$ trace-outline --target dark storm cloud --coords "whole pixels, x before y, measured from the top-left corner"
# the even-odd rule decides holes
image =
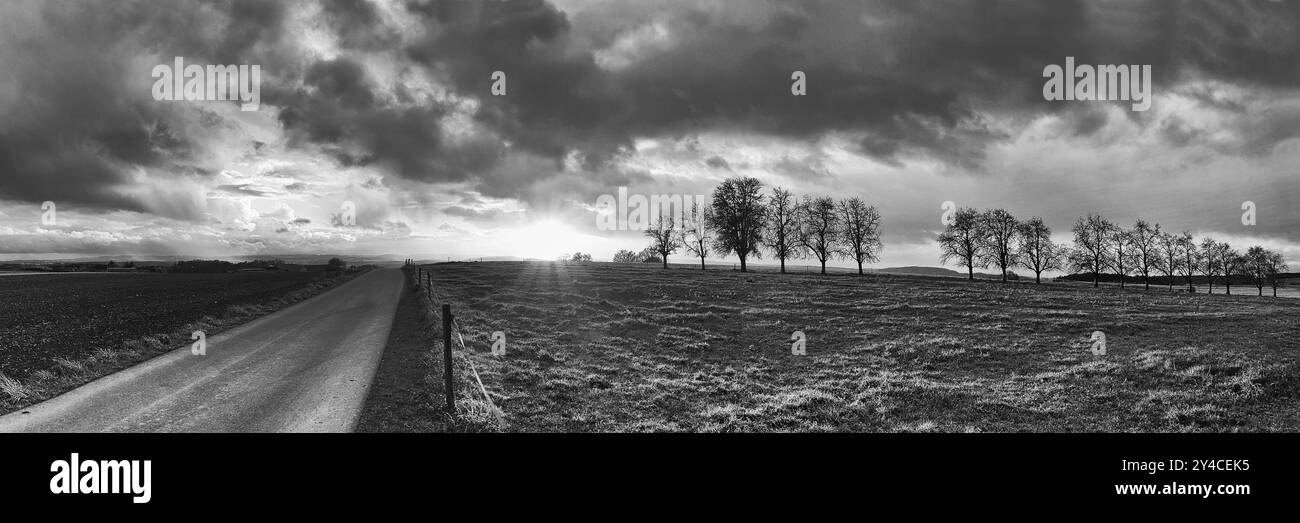
[[[1300,32],[1296,31],[1300,18],[1300,2],[1288,1],[1218,2],[1201,1],[1177,5],[1183,8],[1179,13],[1176,24],[1181,37],[1178,41],[1177,57],[1182,64],[1196,67],[1215,77],[1237,79],[1269,87],[1294,87],[1300,83],[1300,68],[1295,67],[1300,61]]]
[[[5,79],[0,79],[0,196],[24,201],[63,200],[96,207],[148,210],[149,205],[118,189],[132,182],[132,169],[149,168],[185,177],[220,171],[196,158],[205,138],[180,127],[124,67],[139,56],[185,56],[211,63],[256,63],[264,66],[263,103],[277,109],[291,146],[320,149],[344,166],[376,166],[409,180],[474,181],[486,196],[527,196],[533,182],[572,187],[561,161],[573,150],[581,151],[587,173],[613,186],[622,174],[604,168],[642,136],[681,136],[709,130],[742,130],[800,141],[844,132],[860,152],[896,166],[918,156],[978,171],[990,146],[1008,138],[989,124],[990,117],[1029,117],[1052,111],[1069,120],[1068,132],[1085,136],[1107,127],[1105,113],[1042,100],[1042,68],[1074,55],[1079,63],[1150,64],[1158,93],[1189,79],[1212,78],[1254,89],[1294,88],[1300,81],[1300,3],[1288,2],[883,1],[713,2],[614,0],[566,12],[545,0],[405,2],[395,15],[414,16],[423,35],[409,38],[388,23],[375,3],[362,0],[321,0],[316,11],[309,3],[230,0],[165,2],[5,2],[0,53]],[[453,138],[442,123],[456,108],[417,98],[399,80],[374,78],[365,66],[368,53],[385,52],[395,70],[423,74],[480,104],[472,119],[482,127]],[[340,48],[328,60],[306,50],[287,28],[293,14],[317,11]],[[1241,152],[1260,152],[1300,133],[1300,117],[1284,113],[1241,132]],[[1150,122],[1141,113],[1126,113],[1141,125],[1159,125],[1170,142],[1192,146],[1207,135],[1176,122]],[[1203,92],[1199,103],[1215,107],[1244,107],[1242,101]],[[808,97],[790,96],[791,71],[807,73]],[[507,72],[509,95],[490,96],[491,72]]]
[[[376,30],[383,27],[375,5],[368,0],[322,0],[321,4],[331,28],[338,36],[345,47],[357,49],[375,49],[393,45],[399,40],[396,34],[388,31]]]
[[[197,218],[197,211],[183,206],[146,202],[124,190],[133,182],[132,171],[138,168],[157,168],[176,176],[206,176],[216,171],[194,157],[203,137],[185,133],[170,113],[172,107],[151,99],[149,68],[132,67],[134,58],[153,53],[235,62],[247,56],[254,45],[278,42],[285,7],[279,2],[234,1],[169,3],[163,8],[153,2],[94,2],[88,1],[6,2],[2,9],[6,25],[0,36],[0,68],[6,77],[0,80],[0,93],[13,92],[11,99],[0,96],[0,110],[7,116],[0,121],[0,196],[21,201],[51,200],[85,209],[121,209],[162,212],[179,217]]]
[[[374,82],[360,63],[350,58],[342,57],[314,63],[306,69],[301,87],[290,91],[275,90],[265,99],[283,107],[279,117],[295,142],[326,145],[325,150],[346,166],[378,164],[406,178],[436,181],[459,181],[491,168],[505,152],[499,140],[484,136],[473,137],[449,144],[439,122],[448,110],[439,104],[405,105],[376,95]]]
[[[1096,45],[1084,38],[1082,9],[1069,3],[977,4],[854,3],[844,2],[789,3],[759,20],[729,17],[751,5],[741,1],[713,11],[676,3],[668,14],[604,11],[603,16],[631,15],[623,23],[634,28],[651,15],[665,16],[669,42],[613,70],[599,66],[595,49],[582,49],[576,37],[590,17],[574,23],[549,4],[536,0],[497,4],[448,2],[432,4],[425,10],[442,28],[410,50],[414,59],[444,68],[460,91],[482,98],[484,105],[477,118],[532,151],[557,157],[576,145],[598,160],[638,135],[676,132],[693,127],[734,128],[807,139],[832,130],[860,132],[862,151],[887,161],[914,150],[970,166],[980,160],[983,145],[1002,137],[986,129],[971,106],[976,97],[993,97],[1004,103],[1013,93],[1036,105],[1042,66]],[[502,97],[487,96],[490,74],[497,69],[508,73],[510,94]],[[809,97],[795,97],[790,94],[791,72],[803,70],[809,79]],[[889,25],[877,31],[861,21],[882,19]],[[1020,27],[1022,32],[989,30],[995,26]]]
[[[1067,105],[1043,101],[1042,68],[1073,56],[1082,64],[1152,64],[1158,89],[1198,74],[1253,84],[1294,86],[1298,80],[1297,3],[1257,2],[1226,4],[1207,2],[1088,3],[1079,1],[951,2],[898,1],[866,2],[833,1],[757,3],[740,1],[702,7],[683,2],[612,2],[593,6],[572,16],[541,0],[509,2],[411,2],[412,9],[437,25],[428,38],[409,48],[411,58],[446,72],[457,89],[484,102],[476,118],[521,147],[557,158],[573,147],[584,150],[596,162],[639,135],[673,133],[696,128],[736,128],[796,138],[813,138],[831,130],[857,134],[861,152],[897,165],[902,157],[920,155],[977,170],[986,147],[1007,137],[986,127],[981,111],[1013,115],[1070,110]],[[603,67],[599,55],[616,48],[619,38],[629,38],[627,64]],[[1104,126],[1105,117],[1090,111],[1074,116],[1076,133],[1089,134]],[[490,74],[498,69],[508,74],[509,95],[489,97]],[[655,24],[667,33],[663,42],[635,44],[636,31]],[[808,74],[809,96],[790,96],[790,74],[797,69]],[[1278,125],[1277,141],[1295,135],[1288,126]]]
[[[705,164],[711,168],[718,169],[724,169],[729,170],[731,169],[729,163],[724,159],[718,156],[713,156],[705,159]]]
[[[1165,122],[1160,128],[1160,132],[1166,143],[1180,147],[1187,146],[1203,136],[1203,132],[1190,128],[1180,119],[1176,117],[1172,117]]]

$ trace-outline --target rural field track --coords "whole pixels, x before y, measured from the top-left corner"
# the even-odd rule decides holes
[[[379,269],[360,276],[318,296],[206,339],[206,355],[192,355],[189,345],[95,381],[44,402],[0,417],[0,432],[346,432],[354,428],[384,348],[404,281],[398,269]]]

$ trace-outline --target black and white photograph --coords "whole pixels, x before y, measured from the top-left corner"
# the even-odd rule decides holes
[[[345,465],[387,467],[367,449],[438,451],[540,444],[565,448],[708,444],[709,448],[838,445],[910,459],[932,445],[995,444],[1023,464],[1054,455],[1070,461],[1037,477],[1083,482],[1088,492],[1057,492],[1061,500],[1159,499],[1196,507],[1296,490],[1295,479],[1251,486],[1250,476],[1300,465],[1263,458],[1267,444],[1294,448],[1300,428],[1300,1],[1232,0],[2,0],[0,4],[0,444],[35,466],[6,465],[6,480],[53,504],[90,497],[124,509],[188,496],[173,456],[198,456],[197,443],[296,457],[318,444]],[[641,474],[629,465],[594,481]],[[946,473],[982,488],[974,471]]]

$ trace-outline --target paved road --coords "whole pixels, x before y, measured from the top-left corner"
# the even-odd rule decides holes
[[[0,417],[0,432],[340,432],[353,430],[387,340],[404,279],[398,269],[374,270],[316,297],[207,339],[206,356],[191,355],[189,345],[86,385],[45,402]]]

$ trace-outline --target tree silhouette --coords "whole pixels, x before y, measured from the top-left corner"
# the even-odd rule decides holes
[[[1224,263],[1220,252],[1229,248],[1227,244],[1216,242],[1213,238],[1205,237],[1201,242],[1199,247],[1202,258],[1202,262],[1199,267],[1201,272],[1207,279],[1208,289],[1208,293],[1213,293],[1213,283],[1214,277],[1222,275],[1224,271]]]
[[[1226,242],[1220,242],[1215,244],[1214,254],[1218,259],[1218,269],[1223,277],[1223,282],[1225,289],[1225,294],[1231,295],[1231,285],[1233,277],[1241,273],[1242,258],[1239,252],[1234,249]]]
[[[675,231],[675,222],[673,216],[661,216],[643,233],[652,240],[650,248],[661,257],[663,268],[667,269],[667,259],[669,255],[676,252],[681,246]]]
[[[880,214],[874,206],[868,206],[859,198],[855,197],[845,200],[841,200],[838,205],[841,225],[841,244],[846,255],[856,261],[859,275],[863,274],[863,262],[878,262],[882,244],[879,239],[880,233]]]
[[[771,252],[780,262],[780,273],[786,273],[785,262],[787,258],[799,257],[801,246],[798,241],[799,224],[798,203],[789,191],[776,187],[768,201],[766,230],[764,234],[764,242]]]
[[[798,239],[804,250],[820,261],[822,274],[826,274],[826,263],[828,259],[842,255],[840,243],[842,222],[833,200],[829,197],[811,198],[806,196],[800,201],[798,214],[800,223]]]
[[[1117,225],[1111,230],[1111,241],[1112,253],[1108,262],[1118,275],[1121,288],[1125,288],[1125,281],[1129,271],[1134,264],[1134,256],[1136,250],[1133,246],[1133,241],[1131,233]]]
[[[1272,288],[1274,298],[1277,298],[1277,290],[1280,284],[1281,279],[1281,275],[1287,271],[1288,267],[1284,260],[1283,256],[1280,252],[1272,251],[1267,251],[1267,257],[1266,276]]]
[[[1018,236],[1019,222],[1011,213],[1003,209],[989,209],[980,214],[978,220],[978,226],[983,232],[979,237],[981,241],[980,249],[985,265],[993,265],[1000,269],[1002,281],[1006,283],[1008,269],[1016,265],[1018,252],[1015,243]]]
[[[1181,258],[1180,263],[1180,268],[1186,278],[1189,292],[1194,291],[1193,282],[1193,277],[1201,262],[1199,250],[1190,232],[1185,231],[1177,239],[1177,247]]]
[[[1040,217],[1034,217],[1019,225],[1018,229],[1019,241],[1019,250],[1017,259],[1021,265],[1035,273],[1035,283],[1041,283],[1041,275],[1043,271],[1064,270],[1064,248],[1051,240],[1051,230]]]
[[[1136,267],[1143,277],[1144,288],[1149,290],[1151,269],[1155,267],[1156,260],[1159,256],[1157,243],[1162,230],[1159,224],[1152,225],[1143,220],[1139,219],[1131,230],[1130,238],[1134,249]]]
[[[713,244],[714,250],[719,254],[725,256],[735,253],[739,258],[741,271],[746,272],[746,260],[751,256],[756,258],[760,257],[759,248],[763,239],[763,229],[766,222],[766,210],[761,181],[751,177],[737,177],[724,180],[714,191],[712,197],[712,217],[710,223],[715,233]]]
[[[1098,214],[1091,213],[1078,219],[1072,229],[1075,247],[1071,263],[1076,269],[1093,273],[1094,288],[1099,286],[1099,275],[1107,267],[1109,254],[1114,231],[1116,227]]]
[[[1179,268],[1178,237],[1167,232],[1160,232],[1156,238],[1156,245],[1157,255],[1155,259],[1157,269],[1159,270],[1166,276],[1168,284],[1168,289],[1172,292],[1174,280]]]
[[[629,250],[619,250],[613,257],[613,262],[624,263],[636,262],[640,261],[637,253]]]
[[[978,211],[968,208],[959,208],[953,215],[953,220],[939,236],[937,240],[941,249],[941,263],[946,263],[950,260],[954,260],[968,269],[968,280],[973,280],[973,269],[978,263],[981,268],[987,265],[982,263],[981,249],[984,232],[980,222]]]
[[[691,214],[692,220],[687,224],[683,224],[679,240],[689,254],[700,259],[701,269],[705,271],[705,259],[710,252],[709,245],[712,239],[712,231],[709,224],[711,213],[710,207],[702,206],[697,202],[692,204]]]

